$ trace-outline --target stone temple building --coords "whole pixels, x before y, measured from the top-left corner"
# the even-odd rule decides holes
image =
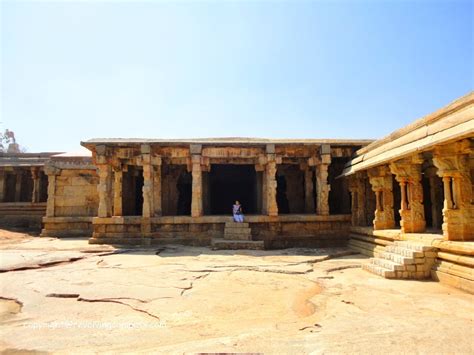
[[[0,223],[6,225],[34,213],[37,218],[43,214],[41,235],[52,237],[88,236],[90,243],[150,245],[169,243],[209,246],[218,249],[346,246],[372,258],[363,268],[387,278],[435,279],[474,293],[474,92],[469,94],[379,140],[254,139],[240,138],[170,140],[154,139],[94,139],[80,143],[88,152],[76,153],[0,156]],[[246,223],[232,223],[231,208],[235,200],[242,202]]]

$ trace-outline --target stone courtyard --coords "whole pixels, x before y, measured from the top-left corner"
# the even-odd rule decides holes
[[[87,239],[65,239],[39,238],[22,233],[0,230],[2,255],[0,259],[1,349],[6,353],[45,353],[149,351],[167,353],[225,352],[298,353],[474,353],[474,304],[472,295],[440,283],[425,281],[390,280],[365,272],[360,267],[368,260],[347,248],[298,248],[259,251],[247,250],[232,251],[179,245],[117,248],[112,246],[87,244]]]

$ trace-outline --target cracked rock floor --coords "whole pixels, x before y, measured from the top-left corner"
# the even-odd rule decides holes
[[[324,353],[474,353],[474,296],[434,282],[387,280],[361,270],[360,265],[368,260],[345,249],[294,249],[263,251],[213,251],[209,249],[174,245],[148,249],[116,249],[110,246],[88,245],[87,240],[38,238],[19,233],[0,230],[0,348],[7,351],[68,353],[75,352],[147,352],[178,353],[211,352]]]

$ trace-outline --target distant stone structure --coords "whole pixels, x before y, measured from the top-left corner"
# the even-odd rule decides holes
[[[278,248],[294,246],[319,247],[344,245],[373,258],[364,268],[387,278],[436,279],[474,293],[474,93],[470,93],[445,107],[377,141],[364,140],[266,139],[234,138],[177,140],[143,139],[94,139],[80,143],[90,151],[77,154],[0,155],[0,212],[12,209],[9,220],[29,215],[32,208],[42,203],[43,225],[41,236],[88,236],[90,243],[153,245],[167,243],[207,245],[217,248]],[[232,221],[231,209],[235,199],[242,202],[246,223],[236,227]],[[44,183],[48,179],[47,204]],[[5,211],[0,219],[4,223]]]

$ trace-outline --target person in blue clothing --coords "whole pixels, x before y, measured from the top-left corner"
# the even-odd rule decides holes
[[[233,206],[233,210],[232,208],[233,213],[233,217],[235,222],[242,223],[244,220],[244,218],[242,210],[242,206],[241,206],[239,201],[237,200]]]

